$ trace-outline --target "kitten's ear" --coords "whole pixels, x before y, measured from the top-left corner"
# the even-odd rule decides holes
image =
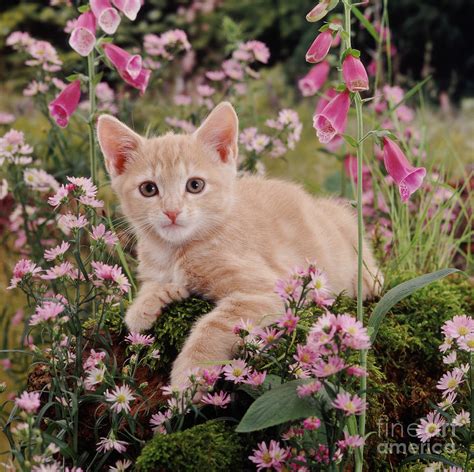
[[[117,119],[110,115],[102,115],[98,118],[97,129],[97,135],[99,144],[105,159],[105,164],[108,171],[112,178],[117,176],[123,173],[127,161],[131,159],[134,153],[137,149],[142,139],[139,135]]]
[[[194,133],[197,138],[217,151],[222,161],[227,162],[233,159],[237,162],[238,152],[238,147],[237,143],[238,135],[238,118],[234,109],[229,102],[222,102],[215,107],[200,127]]]

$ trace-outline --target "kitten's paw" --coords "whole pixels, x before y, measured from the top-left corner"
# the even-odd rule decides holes
[[[129,331],[139,333],[150,329],[161,312],[162,305],[156,305],[156,301],[152,300],[144,300],[139,297],[135,301],[128,309],[125,316],[125,323],[127,326]]]

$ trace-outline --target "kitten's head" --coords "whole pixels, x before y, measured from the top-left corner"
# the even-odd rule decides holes
[[[148,138],[141,137],[114,117],[107,115],[100,116],[97,127],[98,140],[105,158],[106,167],[110,175],[113,187],[119,197],[123,211],[135,227],[137,234],[155,235],[171,243],[179,245],[191,240],[204,238],[224,221],[233,198],[233,189],[236,176],[237,156],[238,119],[233,108],[227,101],[218,105],[199,128],[192,135],[177,135],[170,133],[160,137]]]

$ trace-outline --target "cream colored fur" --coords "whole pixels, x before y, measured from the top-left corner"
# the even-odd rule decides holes
[[[282,314],[283,303],[274,292],[275,283],[297,265],[305,265],[307,260],[315,261],[327,274],[334,293],[344,291],[352,297],[356,292],[357,270],[357,229],[353,212],[347,205],[328,198],[315,199],[297,185],[288,182],[249,176],[236,177],[238,120],[230,103],[221,103],[211,114],[198,131],[191,135],[169,135],[148,139],[140,137],[113,117],[103,116],[99,118],[98,135],[112,181],[112,185],[119,197],[123,211],[133,226],[138,240],[139,274],[142,283],[139,293],[127,312],[125,322],[131,331],[148,330],[167,304],[195,293],[214,301],[217,308],[197,321],[173,367],[171,381],[174,386],[185,382],[189,370],[209,362],[229,360],[237,340],[231,329],[242,319],[250,319],[261,325],[269,324]],[[378,270],[369,247],[365,243],[364,296],[372,296],[378,289]],[[191,177],[202,178],[206,184],[203,193],[192,194],[185,191],[186,182]],[[157,184],[160,194],[152,197],[142,197],[138,186],[146,180]],[[163,211],[181,211],[173,226]]]

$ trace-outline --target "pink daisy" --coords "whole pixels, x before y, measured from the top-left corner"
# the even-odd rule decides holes
[[[343,450],[349,447],[350,447],[354,448],[363,446],[365,444],[365,440],[360,435],[356,435],[350,436],[345,430],[344,432],[344,440],[339,440],[337,443],[339,447]]]
[[[293,332],[296,328],[298,322],[300,318],[299,317],[294,315],[292,311],[288,309],[283,317],[278,320],[277,323],[278,326],[285,329],[288,334]]]
[[[437,389],[443,390],[443,396],[445,396],[449,393],[454,392],[460,384],[464,382],[463,378],[464,376],[462,371],[458,369],[459,370],[454,370],[443,375],[437,385]]]
[[[164,412],[159,412],[155,414],[153,414],[150,420],[150,425],[151,425],[154,432],[158,431],[162,431],[163,424],[167,421],[172,417],[172,413],[171,410],[167,410],[163,413]]]
[[[30,260],[28,259],[23,259],[17,262],[13,270],[13,276],[10,283],[9,289],[16,288],[19,282],[21,282],[25,277],[29,276],[33,276],[43,270]]]
[[[118,414],[122,411],[126,413],[130,413],[130,404],[135,398],[132,391],[128,385],[123,385],[119,387],[117,385],[112,392],[106,391],[104,395],[106,401],[112,403],[111,409]]]
[[[118,241],[117,236],[112,232],[106,230],[105,224],[100,224],[92,228],[91,238],[96,241],[102,241],[106,244],[110,246],[114,246]]]
[[[344,345],[353,349],[368,349],[370,346],[370,339],[365,328],[363,327],[362,323],[352,316],[344,314],[337,317],[337,323],[339,327],[344,335],[343,340]]]
[[[253,371],[249,373],[248,372],[247,379],[243,381],[243,383],[256,387],[261,385],[264,383],[266,376],[266,371],[261,372],[255,371]]]
[[[248,368],[244,360],[233,360],[230,364],[223,366],[223,372],[225,379],[231,381],[235,383],[241,383],[244,381],[245,377],[248,373]]]
[[[49,261],[53,261],[54,260],[58,257],[63,255],[70,247],[69,243],[65,241],[53,248],[49,249],[44,252],[44,258]]]
[[[57,316],[63,312],[65,308],[63,304],[56,302],[47,301],[40,305],[36,307],[35,314],[31,318],[29,324],[31,326],[37,325],[48,320],[57,318]]]
[[[304,429],[309,430],[314,430],[318,429],[321,425],[321,422],[319,418],[313,416],[313,417],[306,418],[303,422],[303,425]]]
[[[41,276],[42,279],[47,280],[54,280],[62,277],[71,276],[73,272],[73,267],[71,263],[67,261],[61,262],[61,264],[54,266],[46,271],[44,275]]]
[[[303,384],[298,386],[296,390],[297,391],[297,395],[301,398],[307,397],[316,393],[322,388],[322,385],[320,381],[316,380],[312,381],[313,382]]]
[[[327,377],[336,373],[344,369],[346,365],[343,359],[337,356],[329,356],[327,362],[322,361],[322,360],[318,362],[313,366],[312,370],[313,374],[317,377]]]
[[[54,195],[48,198],[48,204],[56,208],[62,204],[67,202],[69,193],[70,193],[69,188],[63,185],[61,185]]]
[[[126,451],[128,443],[124,441],[118,440],[113,437],[106,438],[100,438],[100,440],[97,444],[97,452],[105,452],[109,451],[114,450],[120,453],[122,453]]]
[[[258,445],[258,449],[253,449],[253,455],[249,456],[249,458],[257,467],[257,471],[264,469],[276,468],[274,469],[279,470],[289,455],[289,450],[281,447],[277,441],[271,439],[269,446],[264,442],[263,442]]]
[[[116,283],[119,289],[123,292],[128,292],[130,285],[126,276],[122,273],[122,269],[116,265],[112,266],[98,261],[93,261],[91,264],[94,270],[94,273],[97,278],[96,285],[100,286],[107,281]]]
[[[443,325],[442,330],[445,336],[456,339],[460,337],[464,337],[470,334],[474,334],[474,319],[465,315],[461,315],[457,316],[454,316],[453,319],[448,321]]]
[[[36,392],[28,392],[24,391],[20,396],[15,399],[15,404],[20,408],[28,413],[36,413],[40,405],[40,393]]]
[[[106,353],[104,352],[97,352],[93,349],[91,349],[90,353],[87,359],[84,361],[83,366],[84,370],[89,370],[96,367],[106,357]]]
[[[418,438],[420,438],[422,442],[427,442],[431,438],[437,436],[441,431],[441,427],[445,424],[445,420],[441,416],[439,413],[434,412],[430,412],[425,419],[421,419],[420,424],[417,428],[416,433]]]
[[[348,392],[344,392],[338,394],[332,404],[335,407],[345,412],[347,417],[352,414],[356,415],[361,414],[365,410],[366,406],[365,401],[363,400],[356,394],[352,396]]]
[[[211,394],[209,393],[202,397],[201,401],[202,403],[212,405],[223,408],[226,408],[227,406],[231,401],[230,395],[223,391],[221,391],[218,393]]]
[[[155,338],[154,337],[150,335],[146,335],[134,332],[130,332],[125,338],[125,340],[129,342],[132,345],[148,346],[152,344],[155,340]]]

